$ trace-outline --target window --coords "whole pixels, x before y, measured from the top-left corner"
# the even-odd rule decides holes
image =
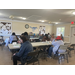
[[[64,36],[65,27],[57,27],[57,29],[56,36],[60,36],[62,34]]]

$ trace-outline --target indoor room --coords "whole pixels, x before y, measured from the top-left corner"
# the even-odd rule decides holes
[[[0,9],[0,61],[0,65],[75,65],[75,31],[75,9]]]

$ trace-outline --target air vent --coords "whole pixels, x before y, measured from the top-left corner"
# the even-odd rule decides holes
[[[29,17],[26,19],[31,20],[38,20],[43,18],[41,16],[33,15]]]

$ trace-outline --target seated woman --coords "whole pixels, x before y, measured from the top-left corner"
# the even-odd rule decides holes
[[[9,42],[12,43],[12,41],[17,41],[18,39],[14,32],[13,32],[11,36],[9,38]]]
[[[49,50],[49,57],[51,57],[53,51],[54,55],[58,49],[60,45],[64,45],[64,43],[61,38],[60,36],[56,36],[58,37],[54,40],[52,42],[53,47],[50,47]]]
[[[20,37],[20,41],[21,45],[20,49],[18,53],[14,53],[13,56],[13,64],[16,65],[17,65],[17,60],[21,61],[22,66],[24,63],[25,65],[25,58],[26,58],[28,53],[34,50],[33,49],[33,48],[31,44],[24,35],[21,35]]]

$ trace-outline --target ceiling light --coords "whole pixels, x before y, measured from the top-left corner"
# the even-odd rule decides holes
[[[42,22],[44,22],[43,20]]]
[[[25,20],[27,18],[22,18]]]
[[[1,16],[1,12],[0,14]]]
[[[75,15],[75,12],[72,13]]]
[[[59,23],[54,23],[57,24]]]

